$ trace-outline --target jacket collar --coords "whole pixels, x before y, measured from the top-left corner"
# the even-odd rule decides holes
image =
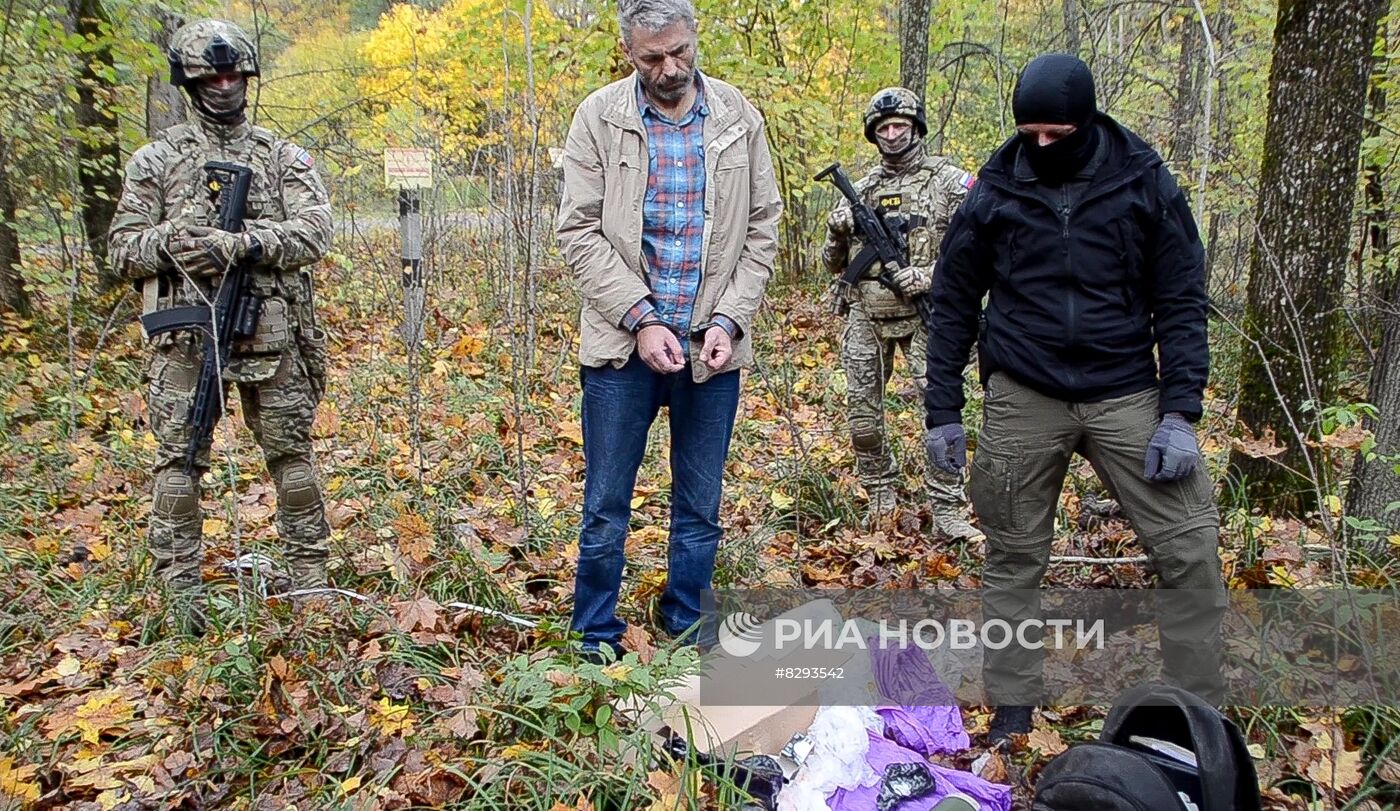
[[[602,120],[614,126],[645,136],[645,129],[636,98],[636,84],[639,80],[635,72],[626,78],[613,83],[609,88],[609,100],[601,115]],[[739,119],[739,111],[722,93],[718,92],[715,83],[702,72],[697,72],[700,80],[705,104],[708,108],[704,128],[707,141]]]
[[[1095,121],[1104,131],[1106,153],[1095,175],[1095,180],[1106,180],[1125,173],[1135,176],[1160,163],[1160,159],[1147,143],[1106,114],[1099,113]],[[1018,171],[1021,142],[1019,135],[1014,135],[996,150],[979,173],[979,180],[986,178],[1008,187],[1038,185],[1032,173]]]
[[[1090,188],[1080,200],[1081,204],[1132,181],[1161,164],[1163,160],[1146,142],[1106,114],[1100,112],[1095,120],[1104,130],[1106,155],[1094,173]],[[1044,199],[1044,188],[1033,175],[1019,170],[1020,138],[1014,135],[992,154],[980,172],[977,180],[1011,193]]]
[[[195,128],[204,139],[214,143],[225,144],[244,141],[252,134],[252,126],[245,120],[233,125],[223,125],[208,120],[197,113],[194,117],[195,121]]]
[[[685,112],[675,123],[686,120],[692,113],[701,116],[707,116],[710,112],[707,102],[705,91],[705,85],[699,72],[697,71],[695,83],[697,87],[697,93],[691,109]],[[654,116],[666,121],[670,121],[646,96],[638,76],[634,73],[634,94],[639,111],[644,120],[649,110]]]

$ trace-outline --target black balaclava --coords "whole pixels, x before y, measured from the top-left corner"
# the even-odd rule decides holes
[[[208,84],[196,80],[186,84],[185,88],[191,98],[192,105],[201,116],[212,123],[225,126],[234,126],[240,124],[245,120],[246,98],[248,86],[246,77],[240,77],[240,81],[223,90],[218,90]]]
[[[1039,146],[1036,136],[1021,135],[1022,149],[1032,169],[1041,181],[1055,186],[1072,178],[1090,162],[1097,148],[1099,137],[1095,119],[1097,113],[1093,75],[1085,63],[1073,55],[1056,53],[1039,56],[1021,72],[1013,96],[1013,111],[1016,125],[1041,124],[1070,124],[1077,128],[1073,133],[1046,146]]]

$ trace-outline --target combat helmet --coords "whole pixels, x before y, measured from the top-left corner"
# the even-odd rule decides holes
[[[895,86],[885,88],[875,93],[867,106],[864,116],[864,137],[871,143],[875,143],[875,131],[877,123],[884,118],[897,115],[911,119],[917,131],[917,135],[920,140],[927,135],[927,124],[924,105],[912,91],[902,87]]]
[[[245,76],[260,76],[256,46],[246,32],[231,22],[213,19],[204,19],[185,24],[172,35],[167,55],[170,67],[170,83],[182,88],[203,77],[222,73],[237,72]]]

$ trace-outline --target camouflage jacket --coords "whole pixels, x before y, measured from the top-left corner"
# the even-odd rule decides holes
[[[212,159],[250,166],[254,172],[245,227],[263,245],[262,267],[277,271],[293,270],[314,263],[327,252],[333,234],[329,196],[306,151],[262,128],[244,124],[229,128],[191,123],[170,127],[159,138],[137,150],[127,165],[122,191],[107,239],[115,268],[126,278],[140,280],[175,271],[167,251],[168,240],[184,225],[211,225],[212,208],[205,192],[201,167]],[[190,303],[189,297],[176,292],[172,304]],[[184,278],[178,288],[184,288],[192,281]]]
[[[949,159],[938,156],[928,156],[904,172],[892,174],[880,165],[853,185],[864,201],[891,214],[923,217],[924,225],[911,229],[907,234],[909,249],[909,265],[922,268],[931,276],[940,243],[950,221],[975,181],[973,175],[959,168]],[[865,278],[851,294],[860,300],[866,313],[877,318],[899,318],[916,316],[915,307],[876,282],[880,268],[874,264],[866,271]],[[843,273],[850,258],[858,254],[862,246],[858,237],[834,233],[828,229],[821,260],[831,273]]]

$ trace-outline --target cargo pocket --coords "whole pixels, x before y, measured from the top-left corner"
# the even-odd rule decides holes
[[[1183,512],[1186,517],[1194,517],[1213,513],[1215,509],[1214,487],[1209,475],[1204,469],[1205,462],[1201,460],[1192,474],[1179,481],[1172,483],[1181,501]]]
[[[277,372],[281,364],[281,360],[291,342],[291,329],[287,302],[279,296],[270,296],[258,300],[260,310],[255,333],[249,338],[236,342],[224,374],[224,380],[242,383],[262,383],[272,378]]]
[[[328,357],[327,346],[327,334],[317,324],[296,330],[296,344],[311,391],[314,403],[319,404],[326,390]]]
[[[931,231],[927,226],[921,226],[912,229],[909,234],[908,241],[908,248],[909,264],[915,266],[933,266],[937,247]]]
[[[983,526],[1004,533],[1015,533],[1018,527],[1017,502],[1017,476],[1019,464],[1015,458],[986,446],[978,448],[974,456],[970,475],[969,488],[975,511]]]
[[[152,431],[159,438],[164,438],[172,428],[178,428],[186,423],[202,367],[202,356],[187,343],[174,343],[155,349],[147,375],[148,381],[147,420]]]

